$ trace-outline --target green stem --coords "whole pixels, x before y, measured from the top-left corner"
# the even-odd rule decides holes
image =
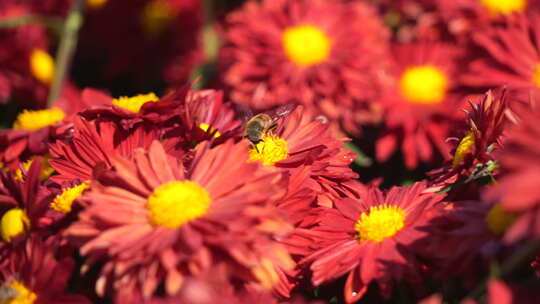
[[[35,24],[42,24],[52,29],[58,33],[61,31],[63,22],[60,18],[56,17],[49,17],[37,15],[29,14],[27,15],[21,15],[16,17],[12,17],[3,19],[0,19],[0,29],[4,29],[15,28],[21,26]]]
[[[48,108],[56,101],[60,94],[64,80],[76,47],[78,38],[78,32],[83,22],[84,0],[76,0],[71,7],[63,27],[60,43],[57,51],[55,60],[56,66],[53,81],[51,85],[47,102]]]
[[[214,5],[213,0],[203,0],[203,23],[202,36],[203,48],[206,58],[207,63],[212,63],[216,60],[218,53],[219,47],[219,43],[218,36],[215,30],[214,25]]]
[[[363,151],[351,142],[348,142],[343,146],[351,151],[356,153],[356,157],[354,161],[355,164],[361,167],[368,167],[372,165],[373,161],[373,160],[363,153]]]

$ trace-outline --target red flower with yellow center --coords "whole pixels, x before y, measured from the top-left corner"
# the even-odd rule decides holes
[[[517,90],[521,101],[528,102],[532,93],[537,95],[540,91],[540,49],[538,35],[540,35],[540,20],[537,14],[533,14],[529,17],[522,15],[517,15],[510,18],[506,18],[504,23],[500,26],[475,33],[474,38],[475,42],[487,52],[486,56],[481,57],[470,64],[470,73],[463,78],[466,83],[476,86],[493,87],[506,86],[510,89]],[[522,47],[515,48],[516,44]]]
[[[225,270],[225,282],[235,281],[255,283],[268,289],[277,282],[274,266],[290,267],[291,261],[286,250],[272,240],[289,231],[290,227],[271,204],[282,196],[285,190],[281,175],[264,170],[258,163],[247,163],[246,144],[229,141],[212,149],[208,143],[199,144],[195,149],[195,156],[189,167],[184,167],[182,162],[166,154],[161,144],[154,142],[147,150],[137,149],[132,161],[118,157],[110,159],[115,170],[103,170],[83,197],[87,206],[79,215],[79,220],[68,229],[67,234],[78,242],[82,242],[81,254],[88,257],[87,263],[92,264],[106,257],[96,289],[101,296],[109,288],[128,302],[138,291],[148,300],[162,283],[167,295],[174,295],[180,290],[184,277],[201,275],[219,263]]]
[[[459,38],[465,38],[464,41],[469,42],[471,37],[515,14],[535,12],[538,8],[539,0],[467,0],[463,1],[441,0],[435,0],[436,9],[435,14],[441,17],[446,24],[448,31]]]
[[[115,115],[114,111],[122,111],[126,109],[115,109],[116,106],[95,107],[81,114],[89,120],[78,116],[73,119],[73,131],[70,138],[56,142],[50,146],[50,151],[53,157],[51,164],[59,174],[51,178],[58,182],[70,181],[75,178],[82,180],[88,180],[92,178],[92,172],[95,166],[100,163],[111,168],[110,158],[116,155],[130,157],[135,147],[148,147],[152,140],[160,139],[166,148],[167,152],[188,162],[191,156],[185,154],[202,141],[212,141],[216,144],[222,143],[228,139],[240,136],[240,120],[235,119],[235,113],[229,104],[223,103],[222,92],[211,90],[182,90],[177,94],[173,94],[158,102],[148,101],[154,105],[157,112],[144,112],[147,114],[126,113],[125,119],[120,112]],[[167,109],[168,113],[161,116],[162,109],[160,103]],[[139,115],[146,115],[143,121]],[[143,96],[139,96],[140,100],[147,99]],[[147,106],[143,103],[143,112]],[[128,129],[121,127],[131,125]]]
[[[105,94],[99,91],[91,89],[86,89],[81,92],[74,86],[68,83],[64,85],[60,96],[51,108],[38,110],[22,110],[17,116],[12,129],[8,130],[0,130],[0,163],[6,168],[13,170],[17,170],[22,163],[30,162],[34,157],[39,155],[47,157],[48,151],[48,144],[60,139],[65,139],[70,136],[69,131],[72,118],[78,112],[94,105],[110,103],[110,99],[107,99]]]
[[[447,162],[444,167],[433,171],[429,173],[432,179],[432,184],[438,187],[443,188],[459,182],[464,182],[470,179],[480,178],[493,174],[496,167],[494,155],[502,148],[502,140],[503,132],[509,120],[508,117],[512,114],[508,108],[508,103],[506,91],[488,91],[478,103],[471,101],[470,108],[467,112],[468,115],[466,128],[462,133],[461,139],[456,139],[452,159]]]
[[[223,92],[214,90],[190,90],[187,94],[184,100],[180,101],[182,109],[178,111],[177,123],[165,132],[164,138],[177,138],[181,146],[176,148],[188,151],[201,142],[211,140],[217,144],[221,143],[232,137],[237,137],[241,136],[241,121],[236,118],[236,113],[231,103],[225,103],[223,99]]]
[[[168,120],[174,115],[184,99],[188,91],[189,87],[185,85],[183,88],[174,91],[160,98],[152,92],[130,96],[122,96],[115,98],[109,97],[110,102],[107,104],[91,107],[82,111],[80,115],[90,120],[98,119],[103,120],[118,122],[122,128],[127,130],[138,124],[143,122],[162,123]]]
[[[363,189],[363,185],[353,180],[359,176],[349,167],[354,158],[354,153],[344,148],[344,139],[336,139],[331,132],[328,122],[314,117],[305,110],[303,106],[298,106],[293,111],[277,121],[277,127],[272,131],[262,133],[261,141],[249,147],[249,162],[262,162],[270,170],[281,172],[289,177],[288,190],[286,196],[276,202],[276,206],[287,215],[296,227],[309,226],[315,220],[311,210],[318,204],[331,206],[333,199],[346,196],[357,197]],[[290,291],[296,283],[296,274],[279,269],[280,283],[276,288],[276,292],[283,297],[288,298]],[[297,249],[290,246],[291,241],[284,241],[291,253]]]
[[[443,196],[424,192],[426,188],[424,183],[417,183],[410,187],[395,187],[384,193],[373,187],[359,200],[348,198],[335,201],[335,208],[321,208],[317,227],[296,232],[313,241],[310,246],[315,251],[300,262],[304,265],[308,266],[312,273],[311,281],[316,286],[336,279],[347,273],[347,279],[344,290],[346,303],[354,303],[365,294],[371,282],[377,281],[384,296],[390,296],[393,280],[403,279],[414,282],[419,280],[419,265],[416,259],[414,249],[410,245],[416,240],[424,237],[426,233],[416,229],[426,222],[429,212],[442,200]]]
[[[0,281],[1,299],[2,303],[17,304],[47,304],[51,303],[82,304],[91,303],[88,299],[80,295],[66,293],[66,289],[75,263],[71,258],[65,254],[61,254],[61,250],[58,239],[53,238],[43,241],[36,237],[31,237],[26,243],[19,246],[12,252],[8,255],[0,268]]]
[[[458,49],[449,45],[423,42],[415,44],[395,46],[395,69],[389,78],[384,95],[378,101],[386,111],[384,132],[378,140],[376,146],[377,160],[386,161],[400,146],[404,156],[405,164],[408,168],[416,168],[419,162],[429,162],[441,156],[445,157],[449,151],[449,147],[445,141],[451,125],[459,114],[459,100],[456,95],[458,84],[458,69],[457,62],[460,58]]]
[[[246,103],[259,110],[264,110],[279,105],[293,102],[303,104],[327,115],[330,119],[342,121],[345,128],[352,132],[359,130],[359,124],[375,118],[366,114],[376,110],[365,101],[378,93],[378,70],[386,63],[388,32],[372,7],[364,3],[345,3],[341,1],[299,0],[290,1],[280,0],[272,0],[259,3],[249,2],[241,9],[229,15],[227,21],[226,43],[221,53],[220,60],[224,68],[223,79],[226,85],[230,88],[232,100]]]
[[[0,52],[0,105],[9,101],[16,101],[25,107],[35,108],[44,107],[48,91],[54,72],[55,64],[48,50],[47,32],[44,26],[36,24],[26,24],[20,26],[2,30],[0,37],[0,44],[6,46]],[[32,4],[15,1],[5,1],[0,6],[0,19],[4,20],[15,19],[33,13]]]
[[[327,122],[316,118],[306,112],[303,106],[298,106],[293,111],[277,122],[277,128],[273,131],[262,134],[262,140],[256,144],[252,144],[249,150],[249,162],[260,162],[266,166],[272,166],[292,176],[290,181],[297,186],[291,188],[288,196],[284,199],[283,203],[287,202],[287,199],[302,192],[302,188],[307,188],[311,190],[311,194],[320,196],[320,202],[328,202],[332,197],[353,196],[357,197],[361,187],[352,180],[359,176],[348,166],[354,161],[355,154],[344,147],[345,139],[338,139],[334,137]],[[302,218],[298,211],[299,205],[290,205],[286,208],[293,208],[286,212],[295,218]],[[305,208],[313,202],[309,199],[300,199],[297,203],[303,203]]]
[[[502,204],[484,201],[461,201],[446,205],[435,212],[430,221],[423,230],[429,232],[429,237],[418,241],[416,245],[425,261],[431,261],[431,269],[438,279],[448,279],[455,276],[468,277],[474,280],[475,274],[485,272],[492,261],[506,252],[502,241],[505,234],[515,221],[518,216],[503,209]]]
[[[0,255],[4,254],[5,250],[9,251],[18,243],[34,233],[40,233],[51,234],[52,232],[45,228],[47,223],[42,221],[48,208],[51,196],[40,184],[41,158],[37,158],[31,165],[23,181],[19,180],[12,172],[0,171]]]
[[[42,110],[25,110],[18,115],[16,120],[13,125],[13,129],[0,131],[0,161],[4,167],[15,170],[19,167],[21,163],[37,155],[43,155],[47,153],[47,143],[57,138],[64,136],[62,128],[62,122],[66,116],[65,112],[59,108],[53,108]]]

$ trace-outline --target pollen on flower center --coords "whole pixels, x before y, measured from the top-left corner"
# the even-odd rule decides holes
[[[404,227],[405,217],[405,211],[397,206],[380,205],[382,206],[374,206],[370,208],[368,213],[362,213],[359,220],[356,221],[354,228],[357,233],[357,237],[359,241],[369,241],[380,242],[387,238],[392,237]]]
[[[53,58],[45,51],[40,49],[34,49],[30,55],[30,68],[33,76],[41,82],[45,84],[50,84],[53,78],[54,74],[55,66]]]
[[[16,280],[9,280],[3,284],[0,288],[2,291],[2,298],[0,299],[0,303],[5,304],[3,303],[10,304],[33,304],[37,299],[37,295],[28,288],[22,283]]]
[[[130,111],[136,113],[138,113],[143,105],[148,102],[155,102],[160,99],[153,93],[149,93],[147,94],[141,94],[131,97],[127,97],[123,96],[112,100],[112,104]]]
[[[13,238],[27,231],[30,225],[30,221],[24,210],[17,208],[12,208],[5,213],[0,220],[0,226],[1,230],[0,233],[3,240],[10,243]]]
[[[481,4],[491,13],[495,15],[500,14],[506,15],[517,12],[523,12],[525,9],[527,4],[526,0],[480,0]]]
[[[69,213],[72,208],[72,204],[74,200],[81,196],[84,191],[89,188],[89,180],[78,185],[66,189],[61,193],[54,198],[50,205],[51,208],[59,212],[65,213]]]
[[[190,181],[172,181],[163,184],[156,188],[147,200],[147,208],[149,211],[149,218],[151,223],[155,226],[160,226],[174,229],[190,221],[205,215],[208,210],[211,203],[211,199],[208,192],[197,183]]]
[[[472,150],[473,147],[475,143],[475,137],[473,132],[469,132],[466,136],[462,138],[457,147],[453,158],[452,165],[454,168],[458,166]]]
[[[41,167],[39,178],[42,182],[49,178],[52,173],[54,173],[54,168],[51,167],[48,161],[50,159],[50,155],[46,155],[42,158]],[[33,157],[32,157],[21,164],[25,171],[28,172],[35,158]],[[24,178],[23,173],[21,169],[17,169],[15,172],[15,178],[20,181],[24,181]]]
[[[409,101],[413,103],[424,104],[434,104],[442,101],[445,97],[448,85],[448,80],[446,75],[437,67],[430,65],[421,65],[407,68],[402,75],[399,83],[402,96]]]
[[[199,126],[200,129],[208,133],[213,133],[213,137],[216,138],[220,137],[221,136],[220,132],[210,126],[209,124],[205,123],[200,123]]]
[[[503,235],[507,228],[511,226],[517,218],[516,215],[509,213],[505,211],[500,203],[497,203],[491,208],[485,218],[486,222],[488,228],[493,234],[498,236]]]
[[[13,125],[14,130],[15,129],[31,131],[35,131],[48,126],[52,125],[61,121],[66,117],[65,113],[59,108],[50,108],[52,109],[38,110],[23,110],[23,112],[18,115],[16,120]]]
[[[287,141],[281,138],[274,135],[270,135],[266,136],[263,136],[261,141],[249,149],[249,157],[248,161],[261,161],[265,166],[274,165],[275,163],[287,158],[288,156],[288,145]]]
[[[305,67],[321,63],[327,59],[330,53],[331,47],[331,40],[323,30],[311,25],[300,25],[285,29],[282,34],[282,37],[284,50],[288,58],[296,64],[302,67]]]

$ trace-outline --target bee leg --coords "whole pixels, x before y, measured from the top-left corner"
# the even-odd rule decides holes
[[[272,135],[275,130],[277,129],[278,125],[277,123],[273,123],[268,129],[267,133],[271,135]]]
[[[254,143],[250,141],[250,145],[258,152],[256,153],[260,153],[260,151],[258,149],[257,144]]]

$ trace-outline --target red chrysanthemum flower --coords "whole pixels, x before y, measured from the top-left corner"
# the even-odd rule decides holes
[[[0,44],[4,46],[0,51],[0,103],[4,103],[10,100],[15,99],[26,107],[43,107],[47,97],[48,91],[54,72],[54,61],[48,51],[48,45],[46,29],[42,25],[33,24],[20,26],[10,29],[2,29],[0,32]],[[0,19],[15,19],[28,14],[32,12],[31,7],[28,3],[17,1],[3,1],[0,5]]]
[[[496,87],[505,85],[512,90],[516,90],[521,100],[526,102],[530,100],[531,96],[539,96],[540,92],[540,38],[540,19],[537,14],[530,17],[523,15],[518,15],[506,18],[504,25],[493,27],[491,29],[477,32],[473,37],[477,44],[487,52],[487,56],[482,57],[470,63],[470,73],[463,77],[464,82],[473,86]]]
[[[95,120],[95,119],[118,122],[119,126],[127,130],[140,123],[147,122],[158,124],[162,124],[176,115],[185,98],[189,88],[187,85],[177,90],[175,90],[160,98],[154,93],[139,94],[131,97],[123,96],[116,98],[110,97],[110,101],[106,104],[92,107],[82,111],[80,115],[90,120]]]
[[[534,109],[528,112],[523,112],[519,123],[508,131],[505,141],[505,145],[499,157],[502,177],[498,178],[498,183],[494,185],[489,193],[489,199],[500,201],[505,210],[521,214],[516,222],[509,230],[505,237],[506,241],[513,241],[525,237],[540,236],[540,189],[538,185],[538,172],[540,172],[540,146],[538,142],[540,135],[540,110]]]
[[[80,33],[79,46],[74,60],[75,74],[92,75],[90,86],[101,87],[110,87],[111,81],[123,83],[124,89],[131,90],[137,87],[154,87],[162,85],[163,79],[172,87],[184,84],[188,79],[194,66],[203,60],[200,38],[202,23],[202,0],[147,0],[141,1],[123,0],[88,0],[85,21]],[[134,69],[134,62],[139,66]],[[112,28],[109,24],[116,24]]]
[[[377,111],[367,100],[377,95],[380,70],[387,63],[388,39],[389,34],[373,8],[364,2],[346,3],[341,1],[299,0],[290,1],[282,0],[271,0],[260,3],[249,2],[240,10],[229,15],[227,21],[226,43],[219,58],[224,68],[223,80],[230,89],[232,100],[249,104],[257,109],[268,109],[280,104],[299,103],[315,109],[332,120],[340,121],[345,129],[351,132],[358,132],[359,124],[376,119],[373,113]]]
[[[447,44],[421,42],[416,44],[395,46],[395,68],[388,80],[387,87],[379,102],[386,111],[385,126],[376,144],[376,153],[378,161],[386,161],[400,146],[404,156],[405,165],[409,168],[416,168],[419,161],[429,162],[441,156],[446,157],[449,151],[449,146],[445,141],[449,134],[450,128],[455,121],[460,112],[459,99],[457,95],[459,84],[458,78],[459,74],[458,62],[460,58],[459,49]]]
[[[178,144],[176,148],[187,151],[191,149],[201,142],[210,140],[216,144],[220,144],[231,138],[242,136],[241,130],[242,122],[236,118],[236,112],[233,108],[231,103],[225,103],[223,99],[223,92],[214,90],[190,90],[186,95],[184,100],[181,100],[181,107],[177,114],[176,124],[172,127],[168,127],[163,138],[177,138]]]
[[[540,3],[536,0],[463,0],[459,1],[445,0],[437,0],[436,3],[437,14],[444,20],[450,33],[457,36],[466,36],[465,39],[470,39],[470,34],[475,34],[487,29],[491,26],[500,22],[505,18],[514,14],[527,13],[538,11]]]
[[[488,91],[479,103],[470,102],[470,110],[468,111],[467,126],[460,139],[456,139],[453,151],[453,157],[441,168],[433,171],[429,173],[432,179],[431,184],[436,188],[443,189],[449,186],[493,175],[497,167],[495,156],[502,147],[502,136],[506,125],[512,115],[508,107],[506,91]]]
[[[197,277],[218,264],[226,269],[224,279],[228,282],[255,282],[270,289],[277,279],[273,267],[290,265],[291,261],[285,250],[273,240],[289,230],[289,225],[284,221],[271,203],[284,194],[285,188],[281,175],[264,170],[256,163],[247,163],[247,147],[245,142],[235,144],[229,141],[212,149],[208,143],[199,144],[195,149],[195,156],[189,167],[184,167],[182,162],[166,154],[161,144],[154,142],[148,150],[136,149],[133,161],[122,158],[111,159],[115,170],[103,170],[97,180],[83,196],[88,206],[79,214],[79,220],[68,229],[67,234],[77,243],[82,243],[81,253],[88,258],[86,263],[90,265],[105,259],[96,288],[101,296],[108,290],[114,290],[116,296],[129,303],[137,290],[148,300],[159,286],[163,286],[166,295],[174,295],[181,287],[184,278],[191,276]]]
[[[82,180],[91,179],[93,170],[96,165],[102,163],[108,168],[112,167],[110,159],[116,156],[130,157],[136,147],[148,147],[152,140],[161,140],[168,153],[186,161],[191,160],[191,153],[187,155],[198,143],[205,141],[211,141],[215,144],[220,144],[233,137],[240,137],[240,120],[235,119],[235,113],[229,104],[224,103],[221,91],[205,90],[192,90],[190,91],[171,95],[162,99],[163,106],[159,105],[151,108],[144,103],[141,109],[144,113],[124,113],[126,110],[113,105],[94,107],[81,114],[91,120],[79,116],[74,118],[73,128],[70,137],[50,145],[50,152],[52,156],[51,165],[60,173],[51,178],[58,182],[64,182],[76,178]],[[157,118],[164,108],[171,110],[165,117]],[[127,101],[128,106],[135,103]],[[127,124],[132,126],[126,129]]]
[[[288,172],[291,180],[289,195],[282,201],[284,210],[292,217],[297,218],[301,217],[298,212],[302,203],[306,209],[314,200],[305,199],[306,195],[302,194],[302,188],[307,188],[311,191],[311,195],[317,195],[319,203],[331,205],[331,198],[347,196],[358,197],[362,185],[353,181],[359,175],[349,168],[356,154],[343,147],[345,139],[336,139],[330,131],[330,124],[320,119],[314,119],[306,113],[303,106],[299,106],[279,121],[276,129],[272,133],[263,134],[261,141],[249,148],[250,161],[259,161],[268,166],[273,166],[283,172]],[[299,197],[298,204],[293,204],[288,198]]]
[[[446,205],[436,211],[425,228],[418,228],[429,233],[429,238],[419,240],[415,246],[420,249],[420,255],[431,264],[430,270],[438,279],[446,279],[456,276],[460,276],[467,287],[472,288],[481,278],[478,274],[484,273],[489,267],[493,260],[502,255],[506,249],[502,241],[503,236],[516,219],[516,215],[503,210],[501,203],[482,201],[461,201]]]
[[[318,226],[303,232],[305,237],[313,240],[311,246],[315,251],[301,262],[312,271],[312,281],[315,286],[334,280],[343,275],[348,274],[344,292],[346,303],[353,303],[365,294],[371,282],[377,282],[384,296],[390,296],[393,281],[402,279],[418,283],[420,267],[411,244],[415,241],[426,236],[426,233],[416,229],[427,223],[428,215],[444,196],[425,192],[426,188],[424,183],[417,183],[410,187],[395,187],[384,193],[376,188],[371,188],[366,195],[358,200],[347,198],[335,201],[335,208],[321,208]]]
[[[23,181],[10,172],[0,171],[0,256],[5,254],[13,249],[15,245],[27,239],[29,235],[36,234],[51,234],[54,232],[46,228],[50,221],[45,218],[45,214],[49,206],[51,199],[50,193],[43,187],[40,184],[41,158],[37,158],[32,164],[27,172],[24,172],[22,177]],[[0,258],[1,265],[3,258]]]
[[[42,241],[37,238],[32,238],[12,252],[4,266],[0,267],[0,281],[1,299],[3,303],[15,303],[48,304],[53,303],[78,304],[91,303],[88,299],[80,295],[72,294],[67,293],[68,281],[72,273],[74,262],[69,255],[59,253],[61,252],[59,243],[55,238],[50,238],[46,241]]]
[[[349,166],[354,159],[354,153],[343,147],[345,140],[335,138],[332,133],[328,122],[320,119],[314,118],[306,112],[303,106],[298,106],[290,113],[278,121],[276,129],[272,132],[264,133],[259,143],[251,145],[249,151],[250,161],[259,161],[275,170],[282,172],[288,176],[288,190],[286,196],[276,202],[276,206],[287,215],[293,224],[297,227],[311,226],[318,217],[312,213],[313,208],[319,205],[331,206],[334,199],[341,197],[359,197],[364,188],[362,184],[354,180],[358,176]],[[296,286],[298,279],[298,271],[286,271],[278,269],[280,281],[275,290],[281,297],[288,298],[291,290]],[[289,245],[290,241],[284,240],[290,252],[296,255],[299,248],[294,248]]]
[[[97,165],[107,168],[112,168],[112,163],[111,159],[118,156],[126,157],[130,157],[136,148],[145,148],[149,147],[152,141],[160,138],[161,133],[158,128],[148,124],[141,124],[128,131],[121,128],[113,122],[107,121],[89,121],[79,116],[74,118],[73,125],[73,130],[69,139],[63,140],[58,140],[49,146],[49,151],[51,155],[50,163],[57,173],[50,178],[56,182],[62,183],[71,181],[77,179],[82,181],[91,180],[93,177],[93,171]]]
[[[81,92],[74,86],[70,84],[66,84],[63,88],[62,93],[53,106],[49,109],[33,110],[24,110],[18,114],[12,129],[6,130],[0,130],[0,167],[8,168],[15,171],[23,162],[29,162],[36,156],[40,155],[48,157],[48,145],[56,140],[69,138],[70,134],[71,120],[77,112],[92,106],[101,104],[110,103],[105,94],[99,91],[91,89],[86,89]]]

